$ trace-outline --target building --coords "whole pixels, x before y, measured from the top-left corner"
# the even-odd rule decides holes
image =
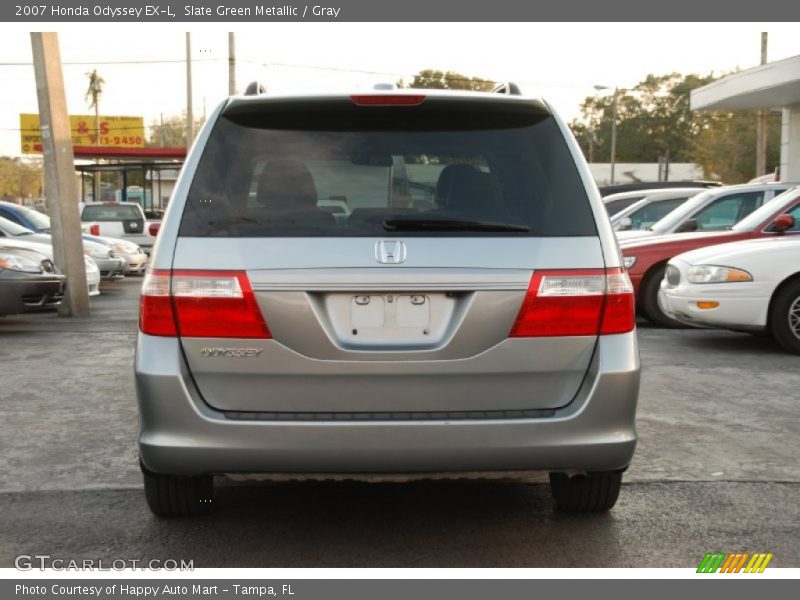
[[[694,110],[754,110],[758,109],[782,110],[782,126],[780,160],[780,179],[784,181],[800,181],[800,56],[794,56],[783,60],[772,62],[727,76],[691,92],[690,106]]]

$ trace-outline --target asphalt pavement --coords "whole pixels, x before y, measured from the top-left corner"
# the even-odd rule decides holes
[[[137,418],[132,373],[139,277],[103,285],[103,294],[93,300],[91,318],[65,320],[51,313],[0,318],[0,363],[3,375],[0,391],[0,567],[11,566],[17,554],[45,554],[66,559],[192,559],[196,567],[439,567],[696,566],[707,550],[775,552],[772,566],[800,566],[800,439],[798,357],[783,353],[767,338],[722,331],[639,329],[643,371],[638,424],[640,442],[616,508],[606,515],[567,515],[553,511],[547,485],[472,482],[227,484],[220,488],[214,514],[200,519],[167,521],[154,518],[145,507],[136,455]]]

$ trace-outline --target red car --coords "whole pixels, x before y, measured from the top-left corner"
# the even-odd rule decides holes
[[[717,232],[692,232],[636,239],[620,244],[626,266],[635,290],[639,313],[658,325],[673,327],[682,325],[665,314],[658,305],[658,292],[668,260],[682,253],[702,247],[730,242],[767,236],[790,234],[800,234],[800,187],[795,187],[762,206],[728,230]]]

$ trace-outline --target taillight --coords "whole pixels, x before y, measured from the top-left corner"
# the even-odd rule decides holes
[[[546,270],[534,272],[525,298],[509,337],[557,337],[623,333],[633,330],[635,322],[633,288],[625,269],[609,269],[561,270]]]
[[[246,273],[240,271],[150,270],[146,276],[143,284],[140,308],[140,328],[143,333],[160,336],[231,338],[271,338],[270,333],[258,307]]]
[[[160,223],[151,223],[148,228],[148,232],[152,237],[156,237],[157,236],[160,229]]]
[[[99,236],[100,234],[100,228],[98,224],[95,224],[90,226],[90,234],[95,236]]]
[[[420,105],[425,99],[426,95],[399,95],[377,94],[365,94],[363,95],[352,95],[351,98],[355,104],[363,106],[413,106]]]

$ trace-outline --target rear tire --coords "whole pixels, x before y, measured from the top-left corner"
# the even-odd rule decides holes
[[[794,354],[800,354],[800,279],[790,283],[780,290],[773,300],[769,316],[771,333],[774,338],[783,349]]]
[[[664,277],[666,265],[657,266],[647,274],[643,282],[640,293],[641,308],[646,318],[654,324],[667,328],[688,328],[688,326],[666,315],[661,309],[658,303],[658,295],[661,283]]]
[[[615,504],[618,498],[621,486],[622,471],[604,473],[592,473],[585,475],[578,475],[571,477],[563,473],[550,473],[550,485],[553,498],[558,509],[567,512],[604,512],[610,510]]]
[[[214,494],[213,477],[209,475],[191,476],[182,476],[158,474],[148,471],[142,464],[141,468],[143,475],[146,501],[151,512],[160,517],[181,517],[196,516],[207,514],[212,509]]]

